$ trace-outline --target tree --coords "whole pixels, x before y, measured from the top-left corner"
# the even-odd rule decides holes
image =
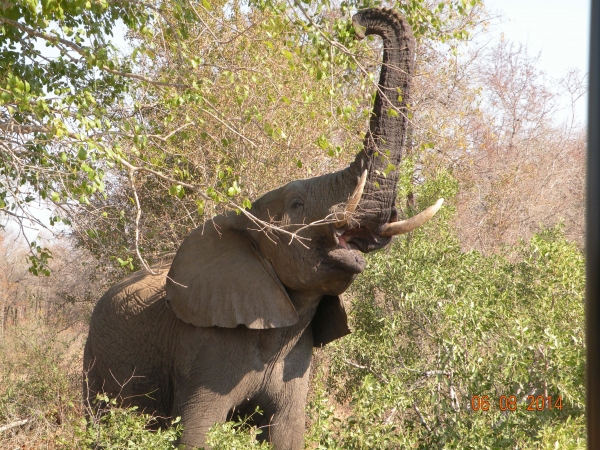
[[[8,245],[4,236],[0,235],[0,250],[4,256],[0,262],[0,338],[4,337],[7,321],[12,312],[18,314],[18,305],[27,296],[25,283],[23,282],[26,274],[21,269],[21,263],[24,258],[23,253],[19,251],[18,247]]]
[[[6,32],[1,39],[0,55],[7,54],[1,70],[6,83],[1,100],[3,143],[0,158],[3,178],[0,211],[22,221],[25,217],[38,222],[27,206],[39,197],[56,207],[50,223],[62,222],[73,226],[81,241],[103,256],[112,256],[123,266],[132,268],[175,248],[190,228],[224,207],[243,210],[256,195],[294,177],[321,173],[343,165],[363,141],[356,131],[364,132],[375,87],[374,74],[379,64],[378,50],[354,41],[349,19],[353,8],[371,6],[367,4],[298,3],[291,6],[279,1],[240,2],[176,0],[153,3],[132,1],[22,2],[3,7],[1,21]],[[439,41],[450,48],[468,36],[468,29],[476,23],[480,9],[478,0],[455,0],[439,3],[420,1],[398,5],[414,27],[424,49]],[[117,21],[124,25],[132,52],[121,56],[109,39]],[[46,274],[49,254],[33,245],[32,271]],[[40,44],[48,45],[55,55],[40,51]]]
[[[131,65],[118,59],[117,49],[109,41],[115,22],[120,21],[128,28],[143,30],[150,19],[151,10],[138,3],[122,1],[17,0],[0,4],[0,134],[0,214],[7,214],[22,225],[24,218],[43,226],[29,207],[36,200],[52,202],[59,208],[77,203],[88,204],[90,196],[105,192],[104,177],[106,165],[117,158],[114,152],[119,126],[119,102],[126,94],[130,79],[140,76],[128,72]],[[34,272],[47,271],[48,253],[32,244],[32,268]]]
[[[65,240],[42,241],[40,245],[48,246],[53,255],[53,277],[38,277],[28,272],[27,255],[27,248],[14,232],[0,234],[0,277],[0,339],[10,325],[15,326],[30,323],[45,324],[54,329],[65,329],[86,321],[98,292],[106,289],[115,276],[114,271],[109,267],[99,267],[96,259],[86,250],[74,248],[73,243]]]
[[[571,73],[555,87],[549,84],[542,73],[535,66],[537,59],[529,56],[526,48],[511,44],[505,40],[483,53],[483,57],[475,66],[477,73],[473,78],[481,90],[479,113],[473,117],[462,155],[456,163],[457,174],[465,186],[459,197],[459,227],[461,238],[467,248],[479,248],[487,251],[495,249],[502,244],[514,244],[521,239],[528,239],[542,226],[549,227],[560,221],[564,222],[566,235],[583,246],[584,220],[585,130],[570,119],[560,121],[555,118],[561,101],[571,101],[586,90],[578,74]]]

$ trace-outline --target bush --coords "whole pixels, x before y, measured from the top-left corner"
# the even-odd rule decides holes
[[[81,371],[82,335],[80,330],[69,329],[60,331],[52,330],[41,321],[22,321],[19,327],[9,328],[0,340],[0,425],[14,424],[25,421],[22,425],[12,427],[0,434],[0,448],[14,448],[20,446],[31,448],[53,448],[52,444],[59,435],[72,427],[83,414],[81,403]]]
[[[175,443],[183,429],[177,417],[173,422],[170,428],[163,430],[151,430],[158,427],[156,419],[150,415],[138,413],[135,407],[129,408],[118,408],[114,406],[117,402],[101,396],[98,400],[112,405],[100,418],[82,419],[75,430],[76,437],[74,446],[72,442],[62,441],[64,448],[74,448],[135,449],[170,450],[176,449]],[[269,444],[256,441],[256,436],[262,432],[256,427],[249,425],[247,418],[236,422],[216,423],[209,431],[207,437],[207,443],[214,450],[227,450],[266,449],[272,448]]]
[[[262,449],[266,450],[274,448],[269,443],[256,441],[256,437],[260,435],[263,431],[258,428],[249,424],[250,417],[233,422],[217,423],[209,430],[207,438],[207,443],[213,450],[239,450]],[[254,414],[261,414],[258,410]]]
[[[138,413],[135,407],[126,409],[113,407],[109,409],[99,418],[86,419],[82,418],[74,429],[74,440],[61,439],[59,442],[64,449],[94,448],[119,450],[124,449],[142,449],[171,450],[175,449],[174,443],[181,433],[181,426],[175,421],[174,426],[165,430],[154,430],[149,429],[156,426],[156,419],[149,415]],[[103,401],[109,402],[109,398],[104,398]]]
[[[312,421],[309,439],[321,448],[365,449],[370,448],[436,448],[479,449],[548,447],[569,443],[570,448],[583,448],[585,444],[584,395],[584,260],[581,250],[565,239],[560,225],[540,231],[531,240],[497,254],[487,256],[475,251],[464,252],[448,224],[454,210],[447,206],[441,217],[422,229],[396,241],[388,250],[369,256],[369,270],[353,285],[350,317],[354,333],[320,352],[318,359],[324,361],[316,369],[314,392],[308,411]],[[437,191],[447,196],[452,193],[452,178],[447,172],[421,190],[422,203],[430,203]],[[551,408],[540,399],[540,411],[536,407],[537,396],[552,397]]]

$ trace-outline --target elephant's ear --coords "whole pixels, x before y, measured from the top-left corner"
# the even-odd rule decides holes
[[[334,296],[324,295],[320,301],[311,323],[313,338],[313,347],[320,347],[325,345],[350,333],[347,321],[347,317],[341,296]]]
[[[226,228],[227,218],[222,216],[218,221],[222,226],[217,225],[217,218],[194,230],[183,242],[176,255],[169,272],[166,284],[166,295],[177,317],[186,322],[201,327],[209,327],[214,326],[232,328],[242,325],[255,329],[263,329],[289,326],[297,323],[298,315],[284,287],[279,280],[269,262],[259,254],[253,242],[247,233]]]

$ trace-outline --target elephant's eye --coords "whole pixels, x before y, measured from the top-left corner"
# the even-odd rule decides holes
[[[299,199],[294,199],[291,204],[291,208],[294,209],[296,209],[301,207],[305,204]]]

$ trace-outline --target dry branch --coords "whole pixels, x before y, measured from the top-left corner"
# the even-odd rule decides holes
[[[30,419],[23,419],[8,424],[3,426],[0,426],[0,433],[1,433],[10,429],[18,427],[24,425],[28,423]]]

